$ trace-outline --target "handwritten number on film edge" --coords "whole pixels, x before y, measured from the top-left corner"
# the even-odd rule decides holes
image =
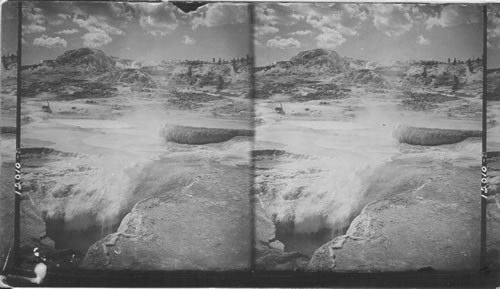
[[[15,194],[21,195],[21,163],[20,153],[19,149],[16,153],[15,173],[15,185],[14,183],[15,189]]]
[[[488,182],[487,169],[485,156],[483,156],[483,161],[481,169],[481,197],[485,198],[486,200],[488,197]]]

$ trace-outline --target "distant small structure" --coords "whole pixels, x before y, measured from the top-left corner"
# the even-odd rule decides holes
[[[275,112],[279,113],[280,114],[285,114],[284,110],[283,109],[282,103],[280,101],[280,107],[275,107]]]
[[[47,105],[42,105],[42,109],[43,111],[48,113],[52,113],[52,110],[51,110],[49,102],[47,100]]]

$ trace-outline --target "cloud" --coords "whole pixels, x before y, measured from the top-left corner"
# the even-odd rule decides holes
[[[86,17],[85,15],[77,14],[73,17],[73,22],[83,28],[87,30],[88,32],[82,36],[84,47],[97,48],[105,45],[113,41],[110,35],[121,35],[125,33],[122,30],[111,25],[107,23],[106,18],[99,16],[98,17],[91,15]]]
[[[73,22],[80,26],[81,27],[91,31],[95,30],[96,28],[101,30],[109,34],[120,35],[125,34],[122,30],[111,25],[106,22],[106,18],[104,17],[98,17],[91,15],[86,18],[85,17],[84,15],[78,15],[78,14],[73,17]]]
[[[345,36],[350,36],[357,35],[360,24],[368,18],[368,9],[356,4],[348,4],[308,3],[275,3],[271,4],[260,4],[256,6],[256,16],[258,25],[283,25],[290,26],[300,23],[308,24],[312,27],[322,31],[325,28],[333,29]],[[302,32],[288,34],[293,35],[299,35],[301,36],[314,33],[313,31],[307,29],[302,25]]]
[[[266,46],[273,48],[283,49],[292,48],[300,48],[301,46],[301,42],[294,38],[282,38],[278,36],[274,37],[274,38],[267,41]]]
[[[474,7],[470,7],[456,6],[449,5],[443,7],[443,8],[438,15],[430,17],[425,21],[426,29],[429,30],[435,27],[443,27],[441,28],[457,26],[463,24],[478,23],[480,19],[480,13],[479,9]]]
[[[27,25],[23,25],[23,31],[22,29],[23,34],[29,34],[40,33],[46,31],[46,28],[40,25],[34,23]]]
[[[267,25],[275,25],[281,22],[279,18],[276,14],[276,10],[267,6],[269,5],[264,3],[260,3],[255,6],[255,13],[257,21],[258,24]],[[298,14],[294,14],[292,15],[296,15]]]
[[[138,17],[141,28],[147,33],[154,36],[161,37],[165,36],[177,29],[179,22],[178,18],[175,12],[177,8],[173,5],[164,3],[136,3],[130,4],[135,11],[136,17]],[[121,9],[119,14],[128,18],[131,18],[129,11]]]
[[[334,49],[345,42],[346,40],[341,33],[334,29],[324,27],[322,33],[316,37],[318,47],[323,48],[330,49]]]
[[[275,34],[275,33],[279,32],[279,29],[273,26],[267,25],[263,25],[261,26],[256,26],[255,29],[255,35],[256,37],[260,37],[271,34]]]
[[[419,36],[418,36],[417,40],[417,44],[424,45],[429,45],[430,43],[431,42],[422,35],[421,35]]]
[[[58,35],[63,34],[68,35],[77,33],[80,31],[76,29],[66,29],[64,30],[60,30],[62,31],[55,32],[55,34],[60,34]]]
[[[23,22],[29,24],[37,24],[41,25],[46,23],[47,21],[42,9],[37,7],[27,7],[27,8],[23,14]]]
[[[147,33],[152,35],[155,36],[164,36],[168,34],[176,29],[178,25],[175,21],[169,22],[160,20],[157,18],[153,16],[149,15],[143,15],[145,16],[141,16],[139,21],[140,25]]]
[[[65,19],[70,19],[71,17],[71,15],[63,13],[59,13],[58,12],[57,17],[67,20]]]
[[[40,46],[48,48],[63,48],[67,46],[67,42],[62,38],[58,37],[49,37],[45,34],[40,37],[35,39],[34,38],[33,44],[37,46]]]
[[[306,18],[305,16],[297,13],[293,13],[289,16],[297,20],[301,20]]]
[[[192,20],[192,28],[196,30],[199,26],[212,27],[226,25],[231,24],[246,23],[249,17],[247,8],[247,4],[223,3],[215,3],[213,4],[204,6],[194,12]]]
[[[98,28],[94,28],[89,32],[82,36],[83,42],[83,46],[91,48],[97,48],[105,45],[113,41],[112,40],[112,39],[105,31]]]
[[[316,10],[311,10],[311,11],[307,17],[306,22],[308,23],[315,28],[320,29],[324,27],[337,26],[339,25],[341,17],[340,13],[337,11],[333,11],[328,15],[322,15],[315,11]]]
[[[183,43],[187,45],[192,45],[196,43],[196,40],[192,38],[187,35],[184,35],[183,38]]]
[[[48,21],[49,24],[55,26],[61,25],[65,22],[64,21],[63,19],[52,19]]]
[[[488,12],[487,35],[487,47],[490,48],[500,48],[499,42],[500,34],[500,12],[497,7],[497,5],[489,5],[488,8]]]
[[[342,4],[333,4],[336,5],[340,5],[340,9],[343,17],[346,18],[353,18],[361,22],[366,21],[368,18],[368,9],[366,9],[366,6],[358,4],[350,3],[346,3]]]
[[[289,34],[292,35],[302,36],[307,35],[314,33],[310,30],[298,30],[300,31],[296,31]]]
[[[411,30],[414,24],[414,22],[410,14],[412,6],[408,5],[394,4],[390,5],[386,4],[375,4],[370,6],[373,18],[373,23],[376,28],[388,36],[393,37],[401,36],[403,34]]]
[[[57,17],[49,18],[49,24],[52,25],[56,26],[61,25],[66,21],[64,20],[71,19],[71,15],[63,13],[59,13],[55,16]]]

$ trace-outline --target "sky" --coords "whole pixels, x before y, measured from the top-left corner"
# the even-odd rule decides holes
[[[192,59],[211,60],[215,57],[229,59],[246,56],[249,52],[250,38],[249,17],[247,5],[215,3],[203,6],[195,11],[186,13],[169,3],[68,2],[25,2],[23,10],[23,64],[31,64],[48,59],[54,59],[66,51],[72,49],[87,47],[99,49],[110,55],[128,59],[157,62],[163,60],[177,60]],[[15,53],[17,49],[17,3],[6,3],[2,8],[2,54]]]
[[[487,58],[488,64],[488,68],[500,68],[500,4],[489,4],[488,7],[488,46],[487,50],[488,60]]]
[[[388,63],[400,60],[438,60],[445,61],[449,58],[465,59],[482,56],[482,35],[483,31],[481,6],[396,4],[314,3],[261,3],[256,5],[255,52],[257,65],[265,65],[276,61],[287,60],[301,51],[317,48],[333,49],[341,55],[375,62]]]

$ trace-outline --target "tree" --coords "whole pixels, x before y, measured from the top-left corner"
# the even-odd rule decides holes
[[[427,77],[427,68],[425,65],[422,73],[422,77],[425,78]]]
[[[192,77],[192,65],[189,65],[188,68],[187,76],[190,78]]]
[[[221,58],[219,58],[218,63],[219,66],[222,62]]]
[[[237,60],[233,58],[232,61],[232,66],[235,73],[238,73],[237,68],[236,61]]]
[[[473,73],[473,70],[472,63],[471,59],[468,59],[467,61],[467,65],[470,72]]]
[[[459,80],[457,76],[455,75],[454,74],[454,79],[453,83],[452,90],[455,91],[459,88]]]
[[[215,63],[216,59],[215,61],[215,56],[213,59],[213,63]]]
[[[217,91],[219,91],[223,89],[224,87],[224,80],[222,76],[220,75],[218,75],[217,86]]]
[[[455,59],[454,57],[453,65],[456,65],[457,63],[456,57]]]
[[[448,64],[450,64],[450,58],[448,58]]]

